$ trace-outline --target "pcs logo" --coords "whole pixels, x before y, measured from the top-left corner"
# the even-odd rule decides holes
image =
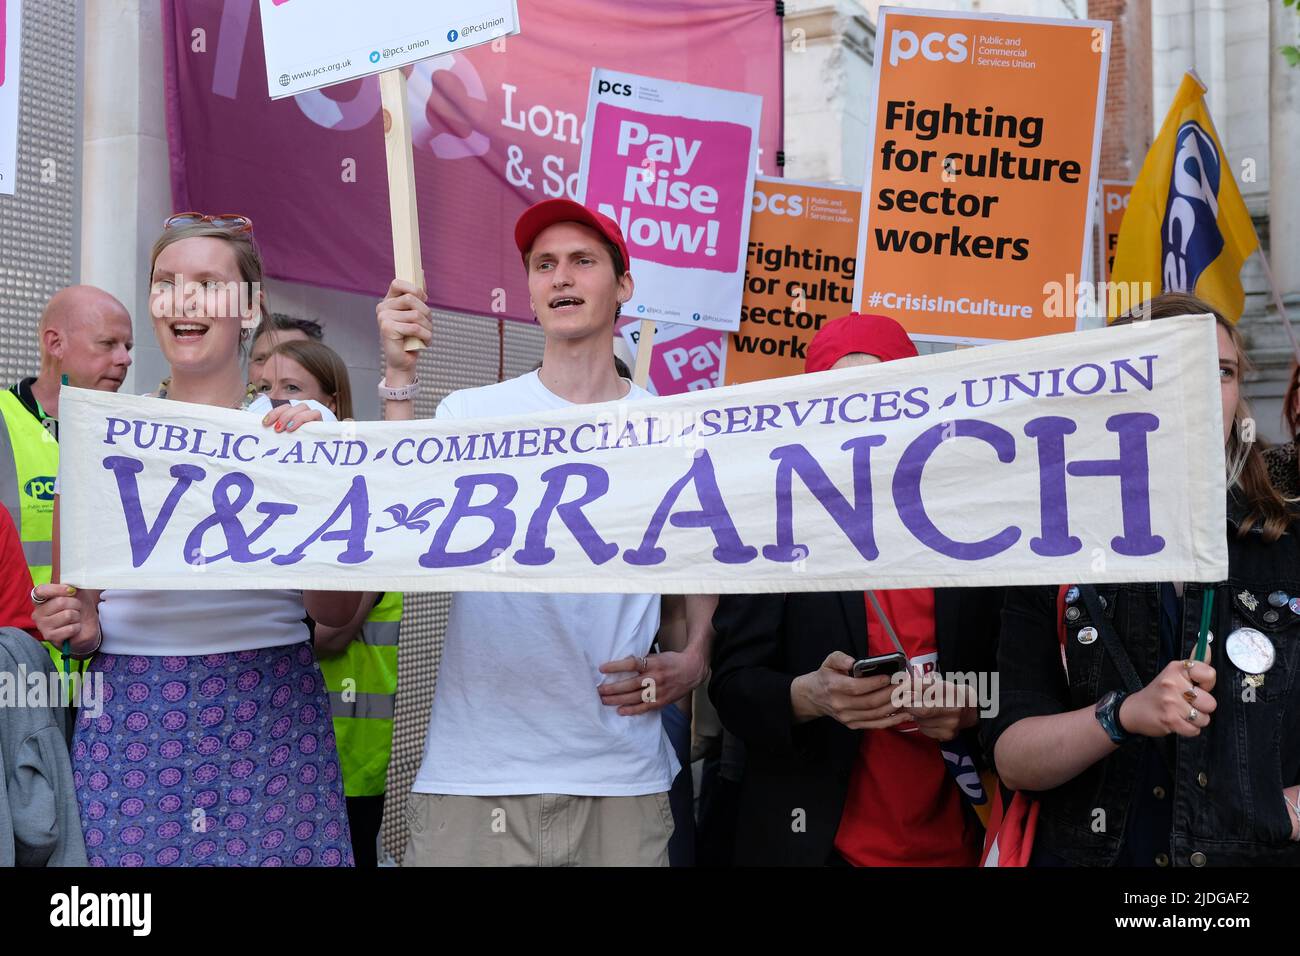
[[[31,497],[43,501],[52,501],[54,497],[55,478],[51,476],[39,476],[29,480],[24,486],[24,492]]]
[[[1187,121],[1178,129],[1175,144],[1175,159],[1169,185],[1165,215],[1161,230],[1163,285],[1169,291],[1192,291],[1201,274],[1221,253],[1225,242],[1217,226],[1218,210],[1218,193],[1222,174],[1219,153],[1215,141],[1194,121]]]
[[[768,212],[777,216],[800,217],[804,214],[804,197],[800,195],[789,195],[782,193],[773,193],[769,195],[755,190],[753,197],[753,212],[758,213]]]
[[[610,92],[616,95],[625,96],[632,96],[632,90],[631,85],[626,83],[613,83],[607,80],[599,80],[597,92],[598,96],[606,92]]]
[[[895,29],[890,35],[889,56],[890,65],[895,66],[901,61],[912,60],[919,52],[927,61],[938,62],[945,59],[958,64],[967,59],[969,38],[964,34],[955,34],[949,35],[939,32],[931,32],[922,37],[911,31]],[[942,48],[946,40],[947,52]]]

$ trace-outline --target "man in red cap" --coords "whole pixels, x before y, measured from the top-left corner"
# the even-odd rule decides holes
[[[656,711],[701,685],[707,673],[707,640],[692,641],[684,651],[648,654],[661,621],[658,595],[491,593],[453,594],[423,760],[409,802],[410,837],[403,865],[665,865],[673,826],[667,793],[680,767]],[[614,320],[633,292],[627,248],[617,223],[574,202],[558,199],[540,202],[524,212],[515,226],[515,240],[527,272],[530,303],[545,336],[542,365],[533,372],[501,383],[453,392],[436,409],[439,419],[529,415],[536,419],[574,404],[649,399],[649,393],[616,373],[611,353]],[[431,313],[419,288],[396,280],[376,310],[386,364],[380,391],[387,421],[413,418],[416,354],[402,348],[405,338],[432,339]],[[644,677],[654,680],[656,701],[647,705],[642,696]]]
[[[886,675],[853,677],[856,660],[900,654],[913,676],[989,672],[995,669],[1001,592],[994,589],[950,588],[831,593],[730,595],[721,597],[714,620],[718,630],[709,692],[725,727],[745,743],[745,765],[740,787],[734,862],[741,865],[972,866],[978,862],[982,829],[973,805],[983,800],[975,774],[977,708],[973,696],[945,695],[937,706],[909,694]],[[823,324],[807,349],[806,371],[811,373],[913,357],[918,353],[904,329],[890,317],[853,313]],[[803,827],[790,826],[795,807]]]
[[[872,364],[917,356],[917,350],[905,330],[894,319],[881,315],[851,313],[825,323],[817,332],[808,348],[805,371],[810,373],[854,366]]]

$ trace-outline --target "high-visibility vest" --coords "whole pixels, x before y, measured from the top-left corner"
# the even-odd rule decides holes
[[[397,677],[398,641],[403,604],[401,592],[386,592],[368,615],[357,638],[350,642],[342,654],[319,661],[329,694],[339,758],[346,797],[379,796],[385,792],[386,775],[391,753]]]
[[[9,511],[20,538],[26,564],[36,585],[50,583],[52,568],[52,534],[54,499],[54,485],[59,463],[59,446],[57,440],[31,413],[10,390],[0,390],[0,415],[4,420],[4,427],[0,429],[0,503]],[[57,668],[61,666],[61,654],[51,645],[47,645]],[[73,663],[84,672],[87,662]]]
[[[0,501],[9,511],[22,543],[25,559],[36,585],[50,582],[52,559],[52,530],[55,480],[59,462],[58,442],[10,390],[0,391],[0,409],[5,427],[0,433]]]

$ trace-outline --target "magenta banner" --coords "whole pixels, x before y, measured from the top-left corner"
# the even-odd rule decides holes
[[[781,23],[772,0],[519,0],[521,35],[417,64],[407,70],[424,268],[431,304],[457,311],[531,321],[523,270],[510,233],[515,219],[531,202],[563,195],[576,198],[581,141],[591,70],[597,66],[762,95],[759,174],[779,175],[775,155],[781,147],[782,57]],[[267,96],[257,0],[163,0],[173,203],[176,209],[250,215],[272,277],[377,296],[387,288],[393,269],[378,79],[371,77],[273,102]]]

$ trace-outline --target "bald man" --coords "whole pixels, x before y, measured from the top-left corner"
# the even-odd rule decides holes
[[[0,412],[5,422],[0,431],[0,499],[20,533],[22,550],[35,584],[48,583],[50,578],[54,478],[58,468],[58,403],[63,376],[72,386],[114,392],[122,385],[131,362],[132,328],[128,311],[115,297],[100,289],[85,285],[63,288],[48,301],[38,327],[41,365],[38,376],[26,378],[0,393]]]

